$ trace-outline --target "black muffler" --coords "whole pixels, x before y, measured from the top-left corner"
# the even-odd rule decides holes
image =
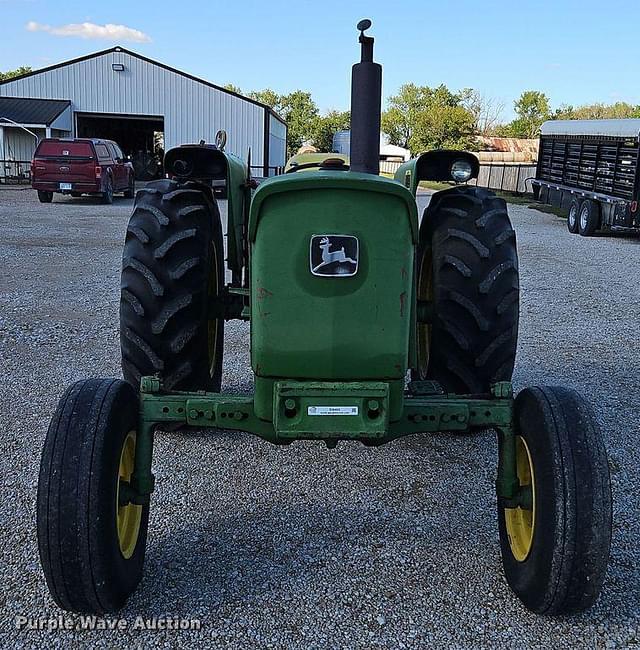
[[[350,170],[379,175],[381,105],[382,79],[382,65],[373,62],[373,50],[374,38],[365,35],[365,31],[371,26],[371,21],[366,19],[359,22],[357,26],[361,33],[359,39],[361,46],[361,61],[352,66],[351,116],[350,151]]]

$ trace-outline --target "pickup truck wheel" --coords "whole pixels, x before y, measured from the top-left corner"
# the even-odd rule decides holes
[[[137,388],[142,376],[160,374],[165,388],[169,390],[220,390],[222,372],[224,317],[211,317],[212,301],[223,292],[225,282],[223,236],[218,208],[201,186],[193,182],[182,184],[167,179],[149,183],[137,193],[125,240],[121,283],[120,328],[123,376]]]
[[[417,367],[412,370],[412,380],[436,380],[446,392],[464,393],[488,393],[493,382],[511,380],[516,354],[519,314],[519,277],[515,235],[508,216],[505,202],[488,190],[472,187],[457,187],[434,194],[424,213],[421,225],[417,264],[418,281],[417,300],[430,306],[430,322],[419,322],[417,329]]]
[[[122,195],[126,198],[134,198],[135,194],[135,178],[133,173],[132,172],[129,179],[129,183],[127,188]]]
[[[105,188],[102,194],[102,204],[113,204],[113,184],[112,180],[110,176],[108,176],[105,182]]]
[[[37,193],[39,202],[44,203],[51,203],[53,198],[53,192],[48,191],[44,191],[38,190]]]

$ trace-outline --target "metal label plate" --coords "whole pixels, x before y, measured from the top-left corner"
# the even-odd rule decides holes
[[[359,242],[356,236],[348,235],[325,234],[321,235],[312,235],[310,242],[310,270],[313,275],[321,277],[351,277],[357,274],[359,261]]]
[[[310,416],[357,416],[359,413],[359,406],[309,406],[306,413]]]

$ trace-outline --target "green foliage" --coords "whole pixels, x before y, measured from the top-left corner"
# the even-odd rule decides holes
[[[5,72],[0,72],[0,81],[2,81],[26,74],[32,71],[32,68],[28,66],[20,66],[19,68]]]
[[[312,129],[316,119],[319,114],[318,109],[309,92],[305,92],[300,90],[297,90],[289,94],[281,97],[279,104],[276,108],[277,112],[286,120],[288,128],[287,143],[289,156],[294,155],[303,143],[312,139]]]
[[[333,137],[336,132],[350,128],[350,111],[337,111],[333,110],[323,116],[317,116],[314,121],[311,128],[311,140],[316,148],[321,152],[331,152],[333,145]]]
[[[635,106],[625,102],[618,102],[609,105],[601,103],[597,103],[576,107],[564,105],[555,110],[553,117],[555,119],[610,119],[633,118],[640,118],[640,106]]]
[[[517,117],[512,122],[502,129],[501,135],[509,137],[524,138],[534,138],[539,134],[540,127],[545,120],[549,119],[551,114],[549,100],[546,94],[540,91],[529,90],[523,92],[519,98],[514,103],[514,107]]]
[[[226,90],[233,92],[237,94],[242,94],[242,90],[237,86],[231,83],[227,83],[222,87]]]
[[[444,84],[434,88],[409,83],[402,85],[397,95],[390,97],[388,101],[388,108],[382,115],[382,131],[388,135],[391,143],[409,149],[414,153],[430,149],[443,147],[459,149],[472,147],[476,123],[476,118],[470,110],[463,105],[463,100],[468,96],[464,93],[453,93]]]
[[[297,90],[285,95],[281,95],[270,89],[265,90],[249,92],[248,97],[267,105],[275,110],[287,123],[288,131],[287,140],[288,156],[294,155],[304,142],[311,140],[313,127],[319,114],[318,109],[309,92]]]
[[[252,99],[261,103],[265,104],[270,107],[277,111],[281,96],[272,90],[270,89],[266,89],[259,91],[253,91],[248,93],[247,96]]]

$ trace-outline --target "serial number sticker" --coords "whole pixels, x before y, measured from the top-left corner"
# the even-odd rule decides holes
[[[359,412],[359,406],[308,406],[308,416],[357,416]]]

